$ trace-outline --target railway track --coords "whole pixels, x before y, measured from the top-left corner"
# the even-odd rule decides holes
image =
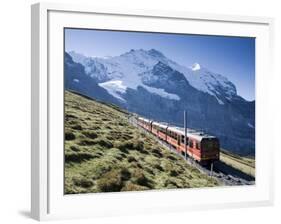
[[[213,163],[213,168],[212,170],[210,166],[204,166],[200,164],[194,160],[190,157],[188,155],[186,159],[185,160],[185,156],[180,153],[177,152],[174,147],[160,139],[143,128],[138,125],[134,117],[132,116],[128,118],[128,120],[131,124],[139,129],[144,133],[155,139],[157,142],[167,149],[181,157],[190,165],[198,169],[200,172],[217,179],[221,184],[228,186],[252,185],[256,184],[255,183],[255,179],[252,177],[226,164],[221,161],[217,161]]]

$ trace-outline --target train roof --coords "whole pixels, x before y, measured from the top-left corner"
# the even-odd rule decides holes
[[[153,125],[156,125],[162,128],[166,129],[168,127],[168,123],[160,122],[155,122],[154,120]]]
[[[184,128],[175,126],[169,126],[168,123],[160,122],[158,122],[141,117],[138,117],[138,119],[148,122],[152,122],[153,121],[152,125],[156,125],[160,127],[166,129],[167,127],[167,130],[175,132],[181,135],[185,135],[185,133]],[[209,135],[201,131],[199,131],[192,129],[187,128],[187,137],[189,137],[197,140],[200,141],[204,138],[216,138],[215,136]]]
[[[189,137],[197,140],[200,141],[205,138],[216,138],[215,136],[209,135],[201,131],[195,131],[197,130],[187,128],[187,137]],[[168,130],[173,131],[181,135],[185,135],[185,133],[184,128],[174,126],[172,127],[168,127]]]
[[[153,121],[142,117],[138,117],[139,120],[142,120],[147,122],[151,122]]]

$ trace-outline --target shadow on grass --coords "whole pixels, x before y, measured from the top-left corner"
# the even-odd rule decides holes
[[[238,177],[248,181],[255,181],[255,178],[237,169],[232,167],[221,161],[217,161],[215,165],[215,168],[213,169],[217,169],[221,171],[226,174],[231,175],[235,177]]]

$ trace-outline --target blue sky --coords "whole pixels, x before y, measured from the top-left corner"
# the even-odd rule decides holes
[[[248,37],[205,36],[201,35],[149,33],[139,32],[127,32],[109,31],[82,29],[65,29],[65,50],[70,51],[74,50],[87,56],[99,57],[112,56],[117,56],[133,49],[141,49],[148,50],[153,48],[159,50],[167,57],[182,65],[189,67],[196,62],[214,72],[219,73],[225,76],[236,85],[237,91],[239,95],[248,100],[255,100],[255,39]]]

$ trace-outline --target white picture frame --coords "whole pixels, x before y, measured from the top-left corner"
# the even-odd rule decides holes
[[[267,99],[271,86],[272,65],[273,33],[273,18],[207,14],[200,13],[133,10],[129,11],[120,9],[99,9],[93,6],[87,6],[41,3],[32,5],[32,105],[32,164],[31,175],[32,179],[31,188],[31,214],[34,219],[41,220],[107,216],[146,213],[183,211],[195,209],[204,209],[269,205],[273,204],[273,147],[272,142],[267,140],[271,137],[269,130],[272,123],[270,115],[271,108]],[[254,36],[257,40],[256,51],[256,170],[256,182],[255,186],[227,187],[200,189],[186,189],[176,190],[96,194],[68,195],[63,195],[63,148],[62,144],[63,136],[62,128],[63,92],[63,27],[74,27],[83,28],[98,28],[120,30],[158,31],[178,33],[181,25],[183,32],[214,35]]]

